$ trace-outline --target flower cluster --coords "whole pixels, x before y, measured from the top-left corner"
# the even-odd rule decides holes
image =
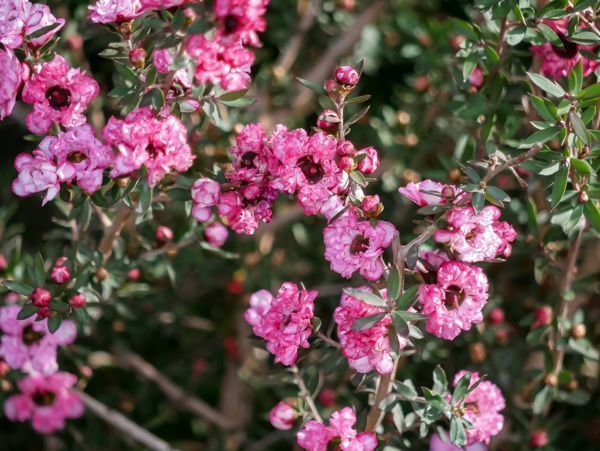
[[[0,43],[10,49],[14,49],[20,46],[24,43],[31,48],[37,48],[42,46],[48,42],[52,37],[56,33],[64,26],[64,19],[57,19],[52,15],[49,6],[42,4],[34,4],[27,0],[2,0],[0,3]],[[55,26],[40,36],[32,36],[39,30],[49,27],[53,25]]]
[[[308,337],[312,334],[311,320],[314,314],[314,301],[318,293],[314,290],[308,291],[304,289],[300,289],[293,283],[287,282],[282,284],[275,298],[267,290],[261,290],[253,294],[250,299],[250,307],[244,314],[245,319],[252,327],[255,334],[267,341],[267,348],[275,357],[275,361],[288,366],[293,365],[297,359],[298,347],[309,348]]]
[[[389,314],[372,326],[361,330],[354,330],[353,326],[356,320],[383,312],[381,308],[368,304],[347,293],[342,293],[340,304],[334,312],[334,319],[338,327],[338,336],[344,355],[353,369],[360,373],[368,373],[374,369],[381,374],[391,373],[393,366],[393,360],[391,352],[389,334],[396,333],[391,326],[392,320]],[[407,345],[407,340],[403,337],[398,337],[400,350]],[[357,289],[361,291],[371,292],[368,287],[364,286]],[[386,290],[382,290],[381,294],[386,298]]]
[[[327,451],[329,443],[335,441],[339,443],[339,450],[356,451],[373,451],[377,446],[377,440],[375,434],[366,432],[359,433],[353,428],[356,421],[356,413],[352,408],[346,407],[338,411],[334,412],[331,416],[328,426],[314,420],[307,422],[304,426],[297,434],[297,442],[299,446],[308,451]]]

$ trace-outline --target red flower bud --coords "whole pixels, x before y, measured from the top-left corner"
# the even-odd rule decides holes
[[[173,231],[168,227],[164,226],[160,226],[156,229],[156,233],[155,235],[158,242],[164,243],[173,240],[174,236]]]
[[[504,322],[505,317],[504,312],[501,308],[495,308],[490,311],[489,316],[489,320],[491,324],[499,324],[503,322]]]
[[[548,433],[544,430],[535,430],[531,433],[530,442],[531,446],[537,448],[546,446],[549,442],[549,440]]]
[[[33,305],[41,309],[48,307],[49,304],[52,298],[51,293],[47,290],[43,288],[37,287],[33,292],[31,296],[32,301]]]
[[[73,309],[77,309],[85,307],[86,303],[86,299],[84,295],[79,293],[71,296],[69,300],[69,304]]]
[[[326,109],[318,116],[317,123],[317,127],[325,131],[330,131],[336,128],[340,120],[336,112],[330,109]]]
[[[129,60],[132,65],[137,68],[140,69],[144,68],[147,55],[147,52],[142,48],[133,48],[129,53]]]
[[[335,77],[337,82],[348,87],[354,87],[358,82],[360,77],[357,71],[351,66],[338,66],[335,71]]]
[[[378,195],[371,196],[365,196],[362,201],[360,206],[365,216],[374,218],[380,214],[383,209],[383,205],[381,204],[380,199]]]
[[[546,326],[551,324],[553,316],[553,311],[552,307],[546,305],[539,308],[535,311],[535,319],[532,325],[532,328],[537,328],[542,326]]]

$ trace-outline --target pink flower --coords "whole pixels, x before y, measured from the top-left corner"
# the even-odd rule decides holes
[[[334,312],[334,319],[338,326],[338,335],[343,354],[348,360],[351,367],[361,373],[367,373],[375,369],[381,374],[388,374],[393,369],[393,360],[390,346],[389,333],[395,333],[390,331],[389,327],[392,322],[391,315],[386,315],[376,324],[369,328],[361,330],[352,330],[355,320],[384,312],[381,308],[367,304],[344,292],[339,305]],[[404,348],[408,341],[403,337],[398,337],[400,348]],[[366,286],[361,286],[358,290],[370,292],[373,291]],[[386,297],[386,290],[382,290],[382,294]]]
[[[471,73],[468,78],[468,80],[472,88],[476,90],[483,86],[484,82],[484,76],[483,72],[479,66],[477,66]]]
[[[35,38],[29,38],[28,44],[33,47],[41,47],[47,43],[65,24],[65,20],[61,18],[57,19],[51,12],[50,8],[46,5],[42,4],[28,4],[27,19],[24,32],[26,36],[32,35],[39,30],[54,24],[56,27],[42,35]]]
[[[501,212],[496,206],[486,206],[477,214],[472,206],[456,207],[448,211],[446,218],[448,224],[447,229],[438,230],[434,236],[434,240],[447,244],[452,252],[456,253],[460,261],[473,262],[491,260],[499,256],[509,257],[512,249],[510,244],[516,237],[516,232],[508,223],[498,221]]]
[[[23,73],[21,63],[10,49],[2,50],[0,47],[0,121],[11,115],[13,109],[15,104],[17,95],[22,82]]]
[[[0,43],[10,49],[16,48],[20,46],[23,40],[23,29],[27,20],[29,2],[24,0],[0,0]]]
[[[217,247],[221,247],[226,242],[229,233],[227,228],[219,222],[213,222],[206,226],[204,232],[204,236],[207,242],[211,245]]]
[[[534,314],[534,321],[532,324],[532,328],[536,328],[544,326],[547,326],[551,324],[553,320],[553,311],[552,307],[548,305],[544,305],[544,306],[537,308]]]
[[[350,278],[355,271],[359,271],[362,276],[369,280],[378,280],[384,272],[385,267],[381,257],[385,248],[390,246],[396,233],[396,229],[391,223],[384,221],[378,221],[373,226],[369,220],[359,220],[356,208],[350,208],[347,212],[330,224],[324,229],[325,253],[325,259],[331,263],[331,269],[346,278]]]
[[[267,223],[271,221],[272,217],[272,206],[277,196],[277,192],[269,187],[268,183],[248,183],[233,190],[222,193],[217,206],[217,212],[227,224],[237,233],[241,233],[250,235],[254,233],[258,227],[259,221]]]
[[[503,429],[504,417],[499,412],[505,408],[505,400],[499,388],[493,383],[487,380],[482,382],[472,391],[466,396],[464,404],[465,410],[464,418],[473,425],[473,429],[467,429],[467,444],[471,445],[477,442],[481,442],[489,444],[491,437],[498,434]],[[464,370],[456,374],[454,378],[454,385],[456,386],[461,378],[469,372]],[[470,386],[476,383],[480,377],[477,372],[471,372]]]
[[[39,433],[48,434],[65,427],[65,419],[69,418],[73,419],[81,416],[84,411],[84,407],[79,396],[71,389],[77,380],[74,375],[64,372],[59,372],[51,375],[34,375],[28,376],[18,381],[18,385],[21,393],[9,397],[4,403],[4,413],[9,420],[21,422],[31,420],[34,429]]]
[[[156,69],[158,73],[163,74],[167,74],[169,71],[169,67],[173,61],[173,57],[168,49],[155,49],[153,52],[153,62]]]
[[[447,200],[453,201],[452,200],[463,192],[459,188],[451,185],[447,185],[428,179],[417,183],[411,182],[404,187],[399,188],[398,191],[404,196],[421,207],[429,205],[436,205],[445,204]]]
[[[220,184],[214,180],[204,177],[195,181],[192,187],[192,198],[195,203],[203,207],[210,207],[215,205],[218,203],[220,195]]]
[[[195,77],[198,82],[202,84],[209,82],[220,86],[227,91],[235,91],[246,89],[251,81],[250,74],[251,66],[254,60],[254,54],[242,46],[241,41],[232,40],[228,41],[221,40],[217,37],[210,39],[201,34],[190,36],[185,46],[187,52],[196,62]]]
[[[143,10],[152,10],[156,9],[157,10],[162,8],[167,9],[182,5],[184,3],[191,0],[141,0]]]
[[[344,209],[346,205],[345,205],[344,201],[340,196],[336,195],[332,195],[322,206],[320,212],[329,222]]]
[[[98,85],[94,79],[84,74],[78,69],[69,68],[67,61],[59,54],[50,62],[44,63],[39,71],[35,73],[25,83],[22,94],[23,101],[33,105],[33,110],[26,118],[26,123],[29,130],[38,135],[47,133],[53,123],[59,123],[66,128],[71,128],[85,123],[86,119],[83,114],[89,102],[97,96],[99,89]]]
[[[32,291],[31,297],[33,305],[39,308],[43,308],[48,307],[52,297],[51,293],[45,288],[37,287]]]
[[[155,187],[166,174],[174,172],[178,173],[187,171],[191,166],[195,158],[187,141],[187,130],[185,126],[177,117],[170,115],[165,118],[155,118],[150,107],[142,107],[131,112],[122,120],[111,117],[103,132],[104,139],[117,148],[117,154],[113,162],[113,168],[110,174],[112,178],[130,174],[145,166],[148,173],[148,184]]]
[[[431,437],[429,451],[487,451],[487,447],[484,443],[477,442],[464,448],[459,447],[455,446],[450,442],[446,442],[442,440],[438,434],[433,434]]]
[[[51,271],[51,277],[52,281],[58,284],[62,284],[69,280],[71,275],[69,269],[64,265],[55,265]]]
[[[437,273],[437,284],[424,284],[419,287],[419,301],[422,305],[422,312],[428,316],[426,327],[427,331],[435,336],[449,340],[453,340],[463,331],[469,330],[472,324],[483,321],[482,310],[487,301],[488,295],[488,281],[481,268],[454,261],[449,261],[441,264]]]
[[[357,71],[351,66],[340,66],[335,69],[335,77],[337,82],[343,85],[351,87],[355,86],[358,82],[360,77]]]
[[[292,428],[295,422],[298,415],[295,409],[286,402],[282,401],[275,405],[269,414],[269,420],[273,427],[280,430],[288,430]]]
[[[299,446],[308,451],[327,451],[328,447],[328,443],[334,439],[339,439],[339,449],[343,451],[373,451],[377,446],[377,440],[375,434],[366,432],[358,433],[353,427],[356,422],[356,414],[352,408],[346,407],[333,413],[330,419],[330,425],[326,426],[316,421],[309,421],[297,434],[297,442]]]
[[[253,294],[250,299],[250,307],[243,316],[252,327],[255,334],[267,341],[267,348],[275,357],[275,362],[280,362],[287,366],[294,364],[297,358],[298,347],[309,348],[308,339],[312,331],[311,325],[314,309],[314,301],[318,293],[314,291],[300,290],[294,283],[284,282],[275,298],[267,290],[262,290]]]
[[[263,17],[266,11],[269,0],[216,0],[214,5],[215,13],[219,22],[218,31],[225,37],[229,39],[241,39],[243,44],[258,47],[262,44],[258,37],[258,33],[266,30],[266,23]]]
[[[12,368],[30,372],[35,371],[45,374],[50,374],[58,371],[57,358],[57,347],[73,343],[76,336],[76,326],[72,321],[64,320],[57,331],[53,333],[49,332],[46,319],[37,322],[33,316],[24,320],[16,319],[21,307],[14,305],[0,307],[0,329],[4,334],[0,339],[0,355]]]
[[[47,154],[52,155],[56,164],[60,168],[63,175],[62,181],[75,181],[82,190],[88,193],[92,193],[98,190],[102,184],[104,170],[112,164],[113,154],[111,148],[96,138],[94,130],[88,123],[60,133],[56,136],[48,136],[40,143],[39,148]],[[68,178],[67,173],[73,175]]]
[[[261,182],[277,171],[279,163],[273,154],[267,143],[265,132],[262,125],[260,123],[246,125],[236,137],[236,144],[229,149],[232,156],[232,170],[227,172],[225,175],[231,182]]]
[[[273,135],[270,140],[273,153],[281,163],[277,176],[272,185],[277,189],[289,194],[296,193],[300,204],[307,215],[317,214],[323,205],[344,181],[344,174],[335,162],[337,142],[333,137],[322,132],[318,132],[307,139],[304,130],[287,131],[286,127],[280,126]]]
[[[140,0],[99,0],[92,6],[87,7],[90,11],[89,18],[90,21],[96,23],[119,23],[131,20],[141,15],[142,13],[142,6]]]
[[[372,147],[368,147],[358,151],[356,155],[358,156],[365,155],[365,157],[358,162],[357,167],[359,171],[365,174],[371,174],[375,172],[379,166],[379,162],[378,153],[376,149]]]

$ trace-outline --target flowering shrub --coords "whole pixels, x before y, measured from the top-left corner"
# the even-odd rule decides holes
[[[239,449],[374,450],[595,449],[598,398],[598,308],[590,300],[598,296],[600,121],[598,1],[471,1],[450,6],[446,2],[356,1],[180,0],[99,0],[90,4],[0,0],[0,121],[17,126],[19,138],[3,176],[0,211],[0,398],[4,413],[0,442],[16,450],[40,446],[30,429],[68,449]]]

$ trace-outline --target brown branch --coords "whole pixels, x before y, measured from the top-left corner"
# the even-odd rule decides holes
[[[481,183],[486,184],[490,181],[497,175],[505,170],[519,165],[528,160],[532,158],[536,155],[542,150],[543,146],[541,145],[536,145],[526,152],[503,163],[497,166],[490,166],[487,172],[483,178]]]
[[[168,451],[175,450],[169,444],[142,427],[135,423],[119,412],[110,408],[84,392],[77,392],[88,411],[93,413],[122,433],[127,438],[132,438],[152,451]]]
[[[197,238],[195,236],[182,240],[176,243],[168,243],[159,248],[147,251],[139,255],[138,259],[142,260],[169,253],[178,251],[182,249],[197,242]]]
[[[312,415],[318,422],[322,423],[323,421],[313,400],[311,395],[306,386],[297,366],[293,365],[291,368],[296,380],[298,386],[300,390],[301,395],[307,404]]]
[[[119,353],[114,356],[115,362],[120,366],[134,371],[143,378],[156,384],[159,388],[175,406],[182,410],[186,410],[225,430],[232,430],[238,426],[228,418],[224,416],[216,409],[205,402],[187,393],[168,378],[152,365],[140,356],[129,352],[126,353]]]
[[[112,221],[111,225],[105,228],[104,234],[97,249],[103,254],[104,263],[109,259],[112,253],[114,242],[120,234],[123,227],[133,212],[133,208],[123,203],[122,203]]]

